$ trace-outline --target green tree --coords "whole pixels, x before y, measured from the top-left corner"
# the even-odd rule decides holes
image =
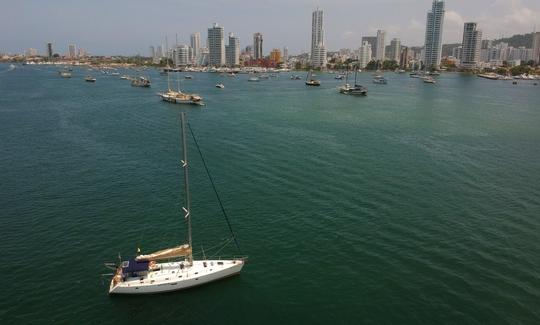
[[[388,70],[394,70],[398,68],[399,68],[399,64],[394,60],[385,60],[383,63],[383,69]]]
[[[378,68],[378,61],[373,60],[371,61],[366,65],[365,69],[368,70],[377,70]]]

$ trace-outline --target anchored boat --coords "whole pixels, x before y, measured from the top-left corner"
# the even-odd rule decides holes
[[[349,95],[362,96],[367,96],[367,88],[361,85],[357,84],[357,79],[358,69],[355,69],[354,87],[348,83],[348,71],[346,72],[345,77],[345,83],[339,88],[339,92],[343,94]]]
[[[311,70],[310,70],[306,78],[305,84],[309,86],[320,86],[321,84],[320,80],[314,79],[314,75],[313,75]]]
[[[162,99],[164,101],[177,104],[204,105],[203,100],[202,102],[202,97],[196,94],[192,94],[184,93],[180,90],[178,75],[177,76],[177,85],[178,83],[177,90],[171,89],[170,84],[170,77],[168,74],[168,88],[167,92],[157,93]]]
[[[148,254],[139,254],[135,257],[122,262],[117,266],[109,287],[109,294],[145,294],[160,293],[185,289],[232,276],[240,273],[245,263],[245,258],[223,260],[219,259],[210,259],[194,260],[192,249],[192,235],[191,226],[189,180],[188,175],[189,167],[187,154],[185,113],[181,112],[181,117],[183,152],[182,167],[184,171],[185,200],[186,206],[183,210],[188,229],[187,243],[164,249]],[[231,230],[232,238],[236,242],[234,235]]]

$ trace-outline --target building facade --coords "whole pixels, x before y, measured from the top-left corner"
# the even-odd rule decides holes
[[[71,58],[75,58],[77,55],[76,45],[74,44],[69,44],[68,47],[68,57]]]
[[[240,45],[239,38],[235,36],[234,35],[233,33],[229,33],[228,41],[228,45],[226,47],[226,65],[230,67],[234,67],[239,65],[240,63]]]
[[[371,44],[367,41],[363,41],[361,46],[358,51],[358,67],[362,69],[366,67],[368,63],[372,60],[372,49]]]
[[[311,52],[311,66],[316,68],[320,68],[325,67],[327,62],[326,58],[327,56],[324,40],[323,12],[323,11],[317,8],[312,14],[312,29]]]
[[[445,11],[445,5],[444,0],[433,0],[432,9],[427,15],[424,52],[424,64],[427,69],[440,67],[442,47],[442,40],[443,26]]]
[[[477,67],[480,61],[480,54],[482,42],[482,32],[477,29],[477,24],[473,22],[469,22],[464,24],[464,28],[462,46],[460,61],[460,67],[468,69],[473,69]]]
[[[263,35],[260,33],[255,33],[253,36],[253,57],[256,61],[257,60],[263,59]]]
[[[533,33],[533,40],[532,45],[533,59],[532,59],[535,63],[536,64],[540,64],[540,32],[537,32]]]
[[[207,39],[209,55],[208,56],[208,64],[212,66],[221,66],[225,65],[225,54],[224,33],[224,29],[216,23],[212,27],[208,29],[208,37]]]
[[[400,39],[396,38],[395,38],[390,42],[389,51],[386,56],[389,60],[393,60],[399,63],[400,62],[401,48],[401,44]]]
[[[200,56],[201,50],[201,40],[200,33],[198,32],[196,32],[190,35],[190,43],[191,47],[193,50],[193,59],[195,63],[197,62]]]
[[[386,31],[382,30],[378,30],[377,33],[377,40],[375,52],[375,57],[377,60],[384,61],[386,57],[385,52],[385,43]]]

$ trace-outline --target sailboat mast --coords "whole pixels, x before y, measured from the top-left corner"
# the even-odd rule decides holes
[[[187,218],[188,230],[188,242],[190,250],[192,250],[192,231],[191,227],[190,204],[189,179],[188,174],[188,169],[187,146],[185,130],[185,113],[181,111],[181,125],[182,131],[183,153],[183,160],[182,160],[184,171],[185,198],[186,206],[184,209],[185,213],[186,213],[185,218]],[[194,258],[191,251],[188,257],[188,261],[191,265]]]

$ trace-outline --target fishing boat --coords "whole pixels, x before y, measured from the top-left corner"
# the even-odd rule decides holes
[[[217,85],[216,83],[216,88],[220,88],[221,89],[225,88],[224,84],[222,83],[218,83]]]
[[[345,76],[345,83],[340,87],[339,88],[339,92],[343,94],[349,95],[362,96],[367,96],[367,88],[357,83],[357,77],[358,71],[356,68],[355,71],[354,85],[350,85],[348,82],[348,70]]]
[[[96,82],[96,78],[95,78],[91,76],[86,76],[85,79],[86,82]]]
[[[386,79],[382,76],[380,75],[378,75],[374,77],[372,81],[375,84],[387,84],[387,79]]]
[[[170,77],[168,74],[168,89],[166,92],[158,93],[158,94],[162,99],[164,101],[177,104],[183,104],[198,105],[203,106],[204,102],[202,101],[202,97],[196,94],[191,94],[185,93],[180,90],[180,83],[177,74],[177,90],[171,89],[170,84]]]
[[[149,254],[141,254],[139,249],[135,257],[122,262],[114,266],[115,272],[111,280],[109,288],[109,294],[147,294],[160,293],[181,290],[223,279],[240,273],[245,263],[245,258],[223,259],[204,259],[198,260],[194,259],[193,252],[191,220],[191,202],[188,177],[189,167],[187,151],[186,126],[185,112],[181,112],[181,121],[183,152],[182,167],[184,172],[185,202],[186,206],[182,208],[187,225],[187,243],[160,250]],[[232,238],[238,246],[236,239],[231,229]],[[109,262],[105,266],[114,267]],[[228,218],[224,212],[227,222]]]
[[[422,78],[424,83],[436,84],[436,80],[433,78],[429,76],[426,76]]]
[[[311,70],[310,70],[306,78],[305,84],[308,86],[320,86],[321,84],[320,80],[314,79],[314,75],[313,75]]]
[[[141,77],[134,79],[131,81],[131,85],[135,87],[150,87],[151,85],[151,84],[150,80],[146,78],[141,76]]]

